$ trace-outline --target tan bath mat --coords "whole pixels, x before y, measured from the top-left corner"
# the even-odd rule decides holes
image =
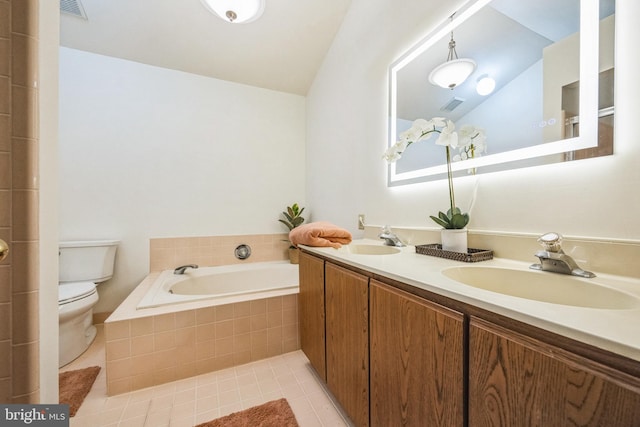
[[[59,375],[59,400],[60,404],[69,404],[69,414],[72,418],[80,407],[86,396],[89,392],[101,368],[98,366],[95,366],[77,370],[62,372]]]
[[[298,424],[292,411],[286,399],[282,399],[276,400],[222,417],[214,420],[197,425],[196,427],[298,427]]]

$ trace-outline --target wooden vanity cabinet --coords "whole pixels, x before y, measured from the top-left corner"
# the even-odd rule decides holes
[[[490,426],[590,426],[640,427],[640,379],[545,343],[477,318],[471,317],[469,334],[469,427]]]
[[[460,313],[394,288],[372,279],[370,285],[370,408],[371,426],[440,426],[447,427],[462,426],[464,421],[464,316]]]
[[[369,426],[369,361],[368,298],[368,277],[327,262],[325,268],[326,349],[326,373],[327,385],[348,415],[357,426]]]
[[[342,407],[357,426],[369,426],[369,369],[368,306],[368,277],[332,264],[301,251],[299,259],[299,315],[301,348],[318,374],[325,382]]]
[[[298,298],[299,316],[300,338],[301,348],[321,378],[326,382],[325,337],[325,305],[324,260],[308,254],[302,251],[299,255],[299,294]]]
[[[640,427],[640,376],[635,362],[478,308],[434,295],[433,301],[413,294],[410,287],[400,283],[387,284],[360,270],[356,272],[303,252],[300,256],[300,325],[302,349],[343,408],[357,426],[458,426],[481,427],[541,426]]]

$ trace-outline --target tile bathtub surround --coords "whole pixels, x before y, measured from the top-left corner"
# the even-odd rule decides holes
[[[297,294],[195,309],[124,320],[109,321],[105,322],[107,388],[108,395],[113,395],[182,379],[290,352],[300,348],[298,331]]]
[[[150,272],[172,269],[180,265],[196,263],[201,266],[213,266],[233,264],[244,262],[257,262],[283,260],[288,259],[287,249],[289,245],[287,232],[280,234],[244,235],[196,237],[158,238],[150,239]],[[234,252],[236,247],[241,244],[245,244],[251,247],[251,255],[248,259],[243,261],[235,258]]]

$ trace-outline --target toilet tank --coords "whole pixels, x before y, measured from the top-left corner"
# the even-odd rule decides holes
[[[94,241],[68,241],[59,243],[59,283],[69,282],[88,281],[96,283],[105,281],[112,277],[114,269],[115,255],[119,241],[113,240],[98,240]]]

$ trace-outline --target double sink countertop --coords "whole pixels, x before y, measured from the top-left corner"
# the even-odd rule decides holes
[[[332,248],[301,246],[305,251],[394,280],[465,303],[595,346],[640,362],[640,279],[595,272],[596,278],[579,278],[555,273],[530,270],[529,266],[537,260],[534,256],[529,263],[501,258],[472,263],[456,261],[415,253],[415,246],[405,246],[390,254],[368,254],[358,253],[357,247],[376,250],[371,246],[383,246],[382,241],[367,239],[353,241],[350,245],[337,249]],[[553,303],[495,292],[460,282],[447,276],[451,269],[461,267],[470,269],[481,268],[485,274],[487,268],[506,269],[526,272],[525,276],[535,278],[534,283],[548,277],[550,281],[563,281],[570,277],[571,289],[558,289],[557,294],[565,293],[561,299],[566,303]],[[597,308],[578,305],[569,305],[573,294],[593,292],[594,287],[599,291],[616,290],[610,295],[624,298],[624,304],[616,308]],[[600,292],[596,298],[606,298],[609,292]],[[616,304],[603,301],[602,307],[610,307]],[[576,295],[577,302],[584,295]],[[556,276],[567,276],[561,279]]]

